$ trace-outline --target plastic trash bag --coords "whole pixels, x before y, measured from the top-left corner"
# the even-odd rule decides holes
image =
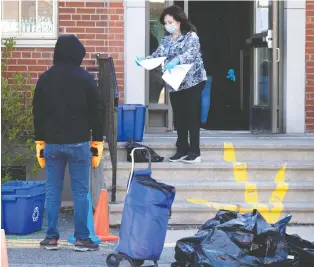
[[[287,243],[288,251],[288,262],[287,267],[299,267],[314,266],[314,244],[306,240],[304,240],[297,235],[292,235],[286,234],[286,227],[293,216],[289,215],[281,220],[274,224],[274,226],[281,234],[285,239]]]
[[[287,261],[288,251],[287,244],[284,238],[276,228],[268,223],[257,210],[244,214],[240,214],[235,212],[221,210],[216,213],[215,218],[208,221],[202,226],[195,236],[181,239],[177,242],[175,250],[175,256],[176,262],[171,266],[194,267],[200,266],[215,267],[273,266],[271,267],[287,266],[288,260]]]
[[[288,248],[289,258],[292,258],[287,262],[289,262],[288,267],[301,267],[314,266],[314,244],[308,241],[304,240],[297,235],[292,235],[286,234],[286,240],[288,244]]]
[[[151,162],[162,162],[164,159],[164,157],[159,156],[153,149],[141,144],[137,143],[132,140],[130,140],[126,143],[125,147],[127,151],[127,161],[129,162],[133,161],[132,160],[130,155],[132,150],[137,147],[144,147],[148,149],[151,155]],[[149,156],[146,150],[135,150],[134,153],[134,162],[138,162],[136,163],[143,162],[148,162],[149,160]]]

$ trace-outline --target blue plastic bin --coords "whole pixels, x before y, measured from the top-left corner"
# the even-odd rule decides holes
[[[10,181],[1,185],[1,191],[2,195],[36,195],[44,192],[45,190],[45,186],[46,182],[44,181]]]
[[[118,127],[117,142],[123,142],[127,141],[131,138],[136,142],[142,142],[144,133],[145,120],[146,114],[146,105],[134,104],[122,104],[118,106]]]
[[[12,234],[23,235],[32,233],[38,231],[42,229],[44,209],[45,198],[46,192],[34,195],[2,195],[1,197],[3,212],[3,228],[6,234]]]

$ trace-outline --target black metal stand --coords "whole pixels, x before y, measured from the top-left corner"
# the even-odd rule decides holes
[[[106,57],[103,55],[97,54],[97,58],[99,63],[99,86],[100,94],[103,100],[103,104],[105,108],[104,113],[104,129],[106,140],[108,143],[111,160],[112,168],[112,177],[111,200],[112,203],[116,202],[117,166],[117,107],[119,100],[117,94],[118,90],[115,71],[114,64],[112,57]]]
[[[121,261],[128,261],[132,267],[138,267],[143,265],[145,261],[146,260],[137,260],[133,259],[128,256],[121,253],[112,253],[107,256],[106,263],[108,267],[119,267]],[[155,264],[150,267],[158,267],[158,264],[156,260],[155,259],[154,263]]]

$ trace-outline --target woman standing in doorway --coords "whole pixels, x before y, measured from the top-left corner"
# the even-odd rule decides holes
[[[176,5],[172,5],[164,10],[160,17],[160,23],[163,24],[167,32],[166,36],[162,39],[160,44],[156,51],[150,56],[146,58],[166,57],[164,71],[168,70],[170,72],[176,65],[183,64],[193,64],[177,91],[176,91],[169,85],[165,86],[170,92],[170,99],[172,107],[175,124],[177,131],[177,151],[175,155],[170,157],[169,161],[174,162],[182,161],[188,163],[194,163],[201,162],[200,145],[200,121],[201,99],[201,93],[205,85],[207,79],[200,51],[200,43],[197,35],[195,26],[191,24],[183,10]],[[137,58],[138,62],[145,58]],[[190,134],[190,143],[188,138]]]

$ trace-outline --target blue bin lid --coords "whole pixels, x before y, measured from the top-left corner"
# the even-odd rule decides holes
[[[125,110],[136,110],[138,108],[147,108],[147,105],[139,104],[120,104],[119,103],[118,108]]]
[[[1,185],[1,191],[6,191],[8,188],[13,189],[28,189],[37,186],[41,185],[45,185],[47,183],[44,181],[10,181]]]

